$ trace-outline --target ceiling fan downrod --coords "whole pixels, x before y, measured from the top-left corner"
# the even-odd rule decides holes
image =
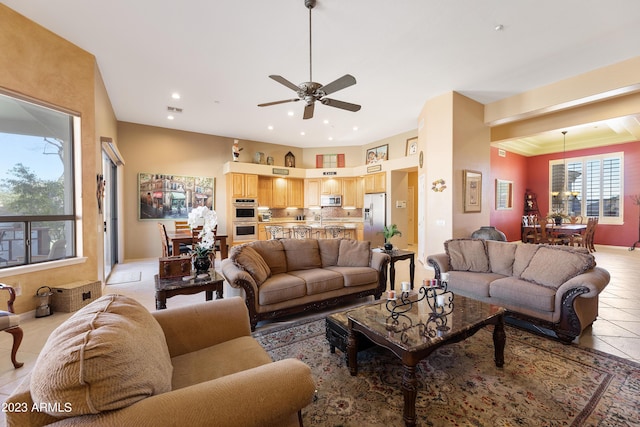
[[[309,11],[309,82],[313,82],[312,75],[312,10],[316,4],[316,0],[304,0],[305,6]]]

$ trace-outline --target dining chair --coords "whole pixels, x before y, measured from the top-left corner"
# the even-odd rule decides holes
[[[191,228],[190,227],[187,221],[180,220],[176,220],[175,222],[174,220],[174,226],[176,231],[183,230],[188,230]]]
[[[575,233],[570,236],[568,243],[571,246],[576,246],[585,248],[591,252],[595,251],[595,247],[593,245],[593,237],[599,218],[595,217],[590,217],[587,221],[587,227],[583,233]]]
[[[12,335],[13,339],[11,354],[11,360],[14,368],[19,368],[23,366],[23,363],[16,360],[16,355],[23,337],[23,331],[19,325],[20,323],[20,315],[15,314],[13,306],[16,296],[15,290],[10,286],[0,283],[0,290],[5,290],[9,292],[9,299],[7,302],[7,311],[0,310],[0,329]]]
[[[167,257],[173,255],[173,250],[172,246],[169,241],[165,225],[159,222],[157,224],[159,230],[162,246],[162,257]],[[191,250],[190,246],[182,244],[180,246],[180,254],[189,253]]]
[[[313,229],[309,226],[293,226],[291,229],[291,237],[295,239],[302,239],[311,238],[312,230]]]
[[[284,237],[284,230],[283,226],[277,225],[271,225],[269,226],[265,226],[265,230],[267,239],[271,240]]]
[[[535,243],[536,239],[535,225],[536,221],[536,217],[533,215],[523,215],[522,220],[522,234],[521,239],[523,243]]]
[[[541,220],[536,217],[535,224],[533,228],[535,237],[535,243],[542,244],[546,244],[557,245],[565,243],[562,238],[558,237],[557,232],[554,230],[556,226],[554,221]]]

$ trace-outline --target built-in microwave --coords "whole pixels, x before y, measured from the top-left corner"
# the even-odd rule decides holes
[[[321,198],[320,202],[321,207],[337,207],[342,206],[342,201],[341,195],[321,195]]]

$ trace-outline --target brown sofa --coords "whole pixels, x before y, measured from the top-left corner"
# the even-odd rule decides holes
[[[106,295],[78,311],[51,334],[41,352],[32,371],[6,401],[8,426],[190,426],[299,426],[300,410],[311,402],[315,392],[315,383],[308,366],[299,360],[289,359],[274,362],[256,340],[251,337],[246,307],[241,297],[207,302],[150,313],[133,299],[117,295]]]
[[[244,291],[252,328],[254,329],[259,321],[301,312],[321,309],[348,299],[352,299],[372,295],[378,300],[385,290],[387,277],[386,272],[390,258],[386,253],[371,252],[370,242],[347,239],[274,239],[276,240],[258,241],[234,247],[231,251],[229,258],[222,261],[222,274],[230,285]]]
[[[448,273],[448,289],[459,294],[507,308],[509,317],[521,319],[552,331],[561,341],[570,342],[580,335],[583,330],[594,322],[598,314],[598,294],[609,284],[610,274],[604,269],[596,266],[594,257],[583,248],[502,242],[478,239],[453,239],[445,242],[445,253],[428,256],[427,263],[435,269],[435,278],[440,280],[442,273]]]

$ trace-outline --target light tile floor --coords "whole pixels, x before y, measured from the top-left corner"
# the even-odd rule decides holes
[[[579,340],[578,345],[596,349],[640,363],[640,294],[637,283],[640,272],[640,250],[630,251],[626,248],[606,246],[596,246],[597,250],[594,254],[598,265],[608,270],[611,275],[611,282],[600,295],[599,314],[598,320],[589,328],[585,330]],[[0,333],[0,398],[3,402],[32,368],[47,338],[52,331],[72,314],[66,313],[55,313],[49,317],[28,319],[22,322],[24,338],[18,353],[18,359],[26,364],[21,369],[14,369],[10,362],[11,336],[6,333]],[[147,259],[130,261],[115,266],[114,273],[141,272],[141,281],[110,285],[104,287],[104,293],[120,293],[134,297],[150,310],[155,310],[155,302],[153,288],[153,277],[157,272],[157,259]],[[176,296],[167,301],[168,308],[205,300],[203,294],[185,296]],[[396,290],[401,282],[409,280],[408,261],[398,261],[396,265]],[[416,262],[416,284],[433,277],[433,272]],[[226,297],[237,294],[237,290],[225,285],[224,293]],[[267,324],[259,324],[258,329],[270,326]],[[4,417],[0,417],[0,427],[4,425]],[[215,264],[219,267],[219,259]]]

